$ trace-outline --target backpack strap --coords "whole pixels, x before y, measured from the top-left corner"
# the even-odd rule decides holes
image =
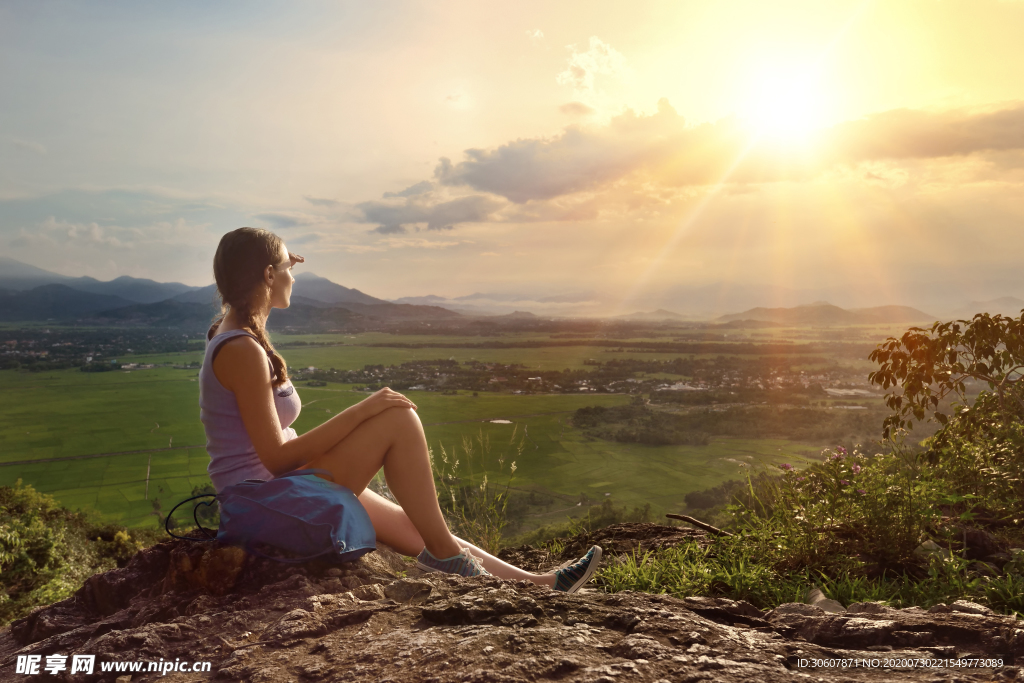
[[[216,494],[203,494],[185,499],[174,506],[165,519],[164,527],[166,532],[172,537],[178,539],[205,542],[211,542],[216,540],[216,534],[199,523],[197,516],[198,505],[203,505],[210,506],[214,501],[198,503],[193,507],[193,517],[197,526],[206,536],[206,538],[199,538],[175,535],[170,529],[169,524],[175,511],[182,505],[188,502],[202,498],[211,497],[215,499],[217,498]]]

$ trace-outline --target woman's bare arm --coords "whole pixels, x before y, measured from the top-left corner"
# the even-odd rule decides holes
[[[289,441],[284,440],[273,397],[272,375],[263,349],[252,337],[244,336],[226,342],[215,360],[213,369],[218,380],[235,395],[243,423],[263,465],[276,476],[301,467],[322,455],[351,433],[360,423],[392,407],[411,409],[417,408],[408,398],[389,389],[383,389],[336,415],[310,431]]]

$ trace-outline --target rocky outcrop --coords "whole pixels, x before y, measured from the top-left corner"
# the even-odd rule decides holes
[[[125,568],[92,577],[73,598],[38,610],[0,632],[0,680],[25,681],[34,678],[14,672],[18,656],[37,655],[97,655],[94,675],[39,674],[38,681],[116,680],[129,674],[99,672],[101,662],[210,662],[210,673],[132,673],[131,681],[186,681],[213,678],[230,681],[614,681],[1011,680],[1019,676],[1012,657],[1024,654],[1024,632],[1015,620],[971,603],[899,610],[865,602],[832,614],[810,604],[786,604],[766,613],[747,603],[704,597],[679,598],[630,592],[608,594],[589,589],[571,596],[527,583],[484,577],[469,579],[436,574],[419,574],[385,546],[354,563],[287,565],[250,557],[235,548],[173,541],[141,551]],[[608,549],[610,562],[618,552],[669,545],[701,535],[697,532],[654,525],[616,525],[578,543],[598,542]],[[566,558],[519,547],[506,555],[536,569],[551,568]],[[996,659],[1003,664],[973,669],[965,665]],[[581,549],[570,543],[564,554],[573,557]]]

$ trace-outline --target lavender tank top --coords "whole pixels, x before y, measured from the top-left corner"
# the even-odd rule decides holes
[[[207,451],[210,457],[208,472],[217,492],[227,486],[252,478],[269,480],[274,476],[261,462],[242,421],[235,395],[220,383],[213,370],[213,360],[225,341],[241,336],[254,336],[242,330],[230,330],[207,340],[205,356],[199,375],[200,395],[200,415],[207,437]],[[285,441],[296,437],[296,431],[290,427],[301,411],[301,403],[293,385],[288,381],[274,389],[274,401]],[[276,376],[268,356],[272,376]]]

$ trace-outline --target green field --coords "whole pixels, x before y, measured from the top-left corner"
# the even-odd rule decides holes
[[[0,486],[21,479],[72,507],[96,510],[104,519],[130,526],[155,525],[152,500],[158,498],[165,511],[197,486],[207,483],[204,433],[198,415],[198,386],[196,369],[157,368],[87,374],[74,369],[37,373],[0,371],[0,388],[7,398],[0,416]],[[417,404],[432,449],[458,447],[465,435],[487,434],[498,453],[515,428],[527,437],[513,485],[518,489],[552,493],[563,499],[579,500],[581,494],[594,501],[609,497],[618,505],[641,506],[649,502],[656,513],[681,510],[685,494],[783,462],[797,463],[814,457],[825,444],[806,444],[782,440],[714,438],[709,446],[648,446],[591,439],[568,424],[572,411],[587,405],[615,406],[629,400],[625,395],[518,395],[483,393],[476,397],[464,392],[451,397],[431,392],[407,392]],[[288,365],[358,369],[367,364],[393,364],[415,359],[449,358],[523,364],[531,368],[558,369],[583,367],[582,361],[605,351],[594,347],[475,349],[440,347],[417,349],[351,346],[351,342],[372,343],[380,341],[369,334],[356,339],[338,335],[345,346],[283,348]],[[366,396],[349,386],[306,387],[298,385],[304,408],[294,427],[301,434]],[[180,364],[203,359],[199,352],[129,357],[132,362]],[[476,338],[408,337],[418,343],[460,343],[480,341]],[[630,357],[673,358],[679,354],[628,353]],[[563,513],[536,517],[535,524],[550,522]],[[146,499],[146,475],[150,462],[149,493]],[[513,424],[491,424],[494,419],[510,420]],[[279,343],[297,338],[277,337]]]

